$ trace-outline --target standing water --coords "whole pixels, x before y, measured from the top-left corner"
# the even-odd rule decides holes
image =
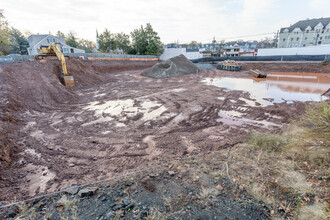
[[[262,105],[260,106],[265,106],[272,105],[272,103],[290,102],[295,101],[318,101],[326,99],[326,97],[320,95],[330,88],[330,74],[314,73],[286,72],[274,72],[267,75],[267,78],[263,79],[255,78],[231,78],[227,77],[217,78],[207,78],[202,81],[208,85],[211,85],[230,90],[235,90],[249,92],[251,99],[254,99]]]

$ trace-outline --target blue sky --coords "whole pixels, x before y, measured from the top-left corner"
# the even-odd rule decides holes
[[[205,43],[210,42],[214,35],[217,40],[224,39],[228,40],[243,39],[260,39],[266,37],[273,37],[275,32],[282,27],[288,26],[300,20],[308,18],[330,17],[330,0],[138,0],[42,0],[0,0],[0,9],[4,9],[5,15],[11,25],[23,31],[28,30],[34,33],[55,33],[58,29],[65,33],[71,30],[76,32],[78,37],[90,39],[95,41],[95,30],[98,29],[100,33],[106,28],[115,33],[120,32],[128,33],[143,24],[150,23],[159,34],[164,43],[178,41],[182,43],[188,43],[193,40]],[[252,37],[238,37],[256,35]],[[267,33],[267,35],[258,35]]]

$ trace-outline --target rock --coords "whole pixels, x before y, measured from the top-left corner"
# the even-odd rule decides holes
[[[174,174],[175,176],[175,172],[173,171],[168,171],[169,175],[173,176]]]
[[[142,210],[140,213],[139,211],[138,218],[142,218],[141,219],[147,216],[148,214],[149,213],[145,210]]]
[[[124,206],[122,204],[118,204],[116,205],[112,208],[114,211],[122,209]]]
[[[130,205],[131,203],[132,202],[128,199],[126,199],[122,201],[122,204],[126,206]]]
[[[106,219],[111,219],[116,216],[116,213],[112,211],[108,212],[105,216]]]
[[[115,203],[111,203],[110,206],[112,208],[118,204]]]
[[[43,64],[47,63],[47,60],[41,60],[39,61],[42,65]]]
[[[58,151],[63,152],[64,152],[64,149],[60,147],[59,149],[58,147]]]
[[[15,217],[17,213],[12,209],[11,209],[7,211],[7,216],[10,218],[14,218]]]
[[[216,187],[217,190],[222,191],[223,189],[223,188],[219,183]]]
[[[131,204],[127,206],[126,205],[125,210],[129,210],[133,209],[135,205],[133,204]]]
[[[48,175],[47,174],[47,171],[43,171],[42,174],[44,176]]]
[[[62,195],[62,197],[57,201],[55,205],[57,206],[55,207],[63,206],[68,199],[66,195]]]
[[[105,196],[101,198],[101,201],[104,202],[108,200],[109,199]]]
[[[152,173],[148,175],[150,176],[148,177],[152,177],[153,178],[158,176],[156,173]]]
[[[82,197],[90,196],[94,195],[98,188],[96,187],[86,187],[88,188],[81,189],[78,193],[79,196]]]
[[[71,164],[70,162],[69,167],[74,167],[76,165],[72,163]]]
[[[79,189],[77,186],[73,186],[71,187],[65,188],[63,191],[68,194],[74,195],[78,193]]]

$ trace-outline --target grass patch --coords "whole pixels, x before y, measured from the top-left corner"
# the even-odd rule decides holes
[[[282,137],[278,135],[274,134],[260,133],[252,132],[252,133],[248,141],[248,144],[252,145],[255,148],[267,151],[268,152],[281,152],[284,145],[287,144],[287,141]]]
[[[306,112],[301,117],[301,124],[305,129],[305,135],[311,138],[321,140],[326,142],[327,146],[329,146],[330,140],[330,105],[326,102],[322,101],[322,102],[317,103],[312,106],[307,106],[306,108]]]

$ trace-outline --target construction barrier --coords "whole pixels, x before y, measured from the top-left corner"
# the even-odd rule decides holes
[[[118,58],[102,57],[87,57],[88,60],[122,60],[137,61],[157,61],[160,59],[156,58]]]
[[[330,54],[328,55],[297,55],[277,56],[260,56],[232,57],[207,57],[196,59],[190,60],[194,63],[205,62],[212,62],[229,60],[242,61],[322,61],[329,60],[330,58]]]

